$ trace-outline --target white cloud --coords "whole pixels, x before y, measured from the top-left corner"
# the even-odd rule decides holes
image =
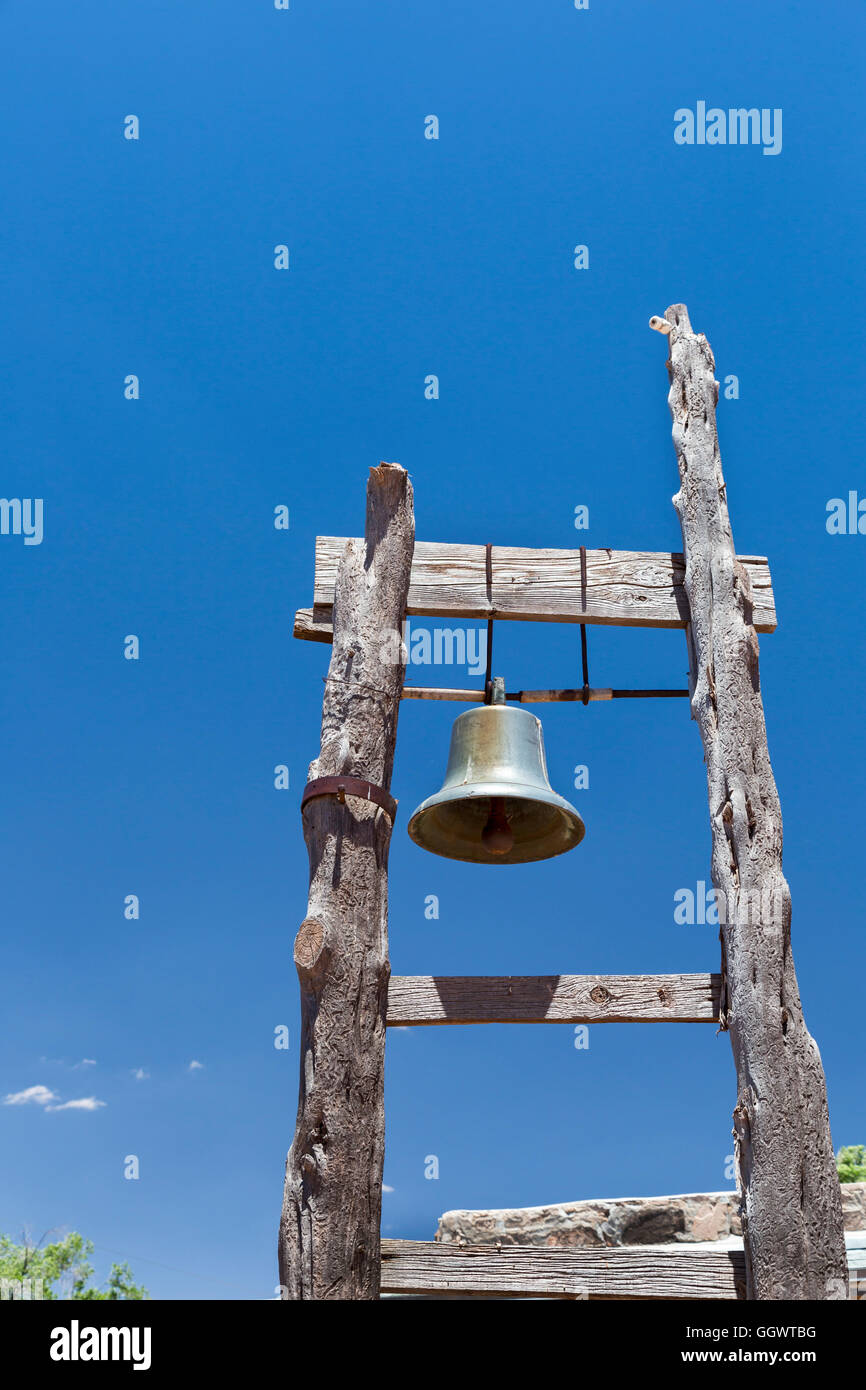
[[[42,1085],[35,1085],[21,1092],[7,1094],[3,1101],[3,1105],[23,1105],[28,1104],[47,1105],[50,1101],[58,1099],[56,1093]]]
[[[97,1065],[97,1063],[95,1059],[84,1058],[79,1062],[74,1065],[73,1069],[77,1069]]]
[[[395,1189],[387,1184],[383,1183],[382,1188],[383,1193],[393,1193]]]
[[[150,1075],[144,1068],[140,1067],[132,1070],[131,1074],[133,1075],[136,1080],[141,1081],[145,1079],[149,1079]]]
[[[71,1100],[59,1105],[50,1105],[46,1108],[50,1111],[77,1110],[92,1111],[105,1107],[106,1103],[93,1097],[86,1097]]]
[[[3,1105],[19,1105],[34,1104],[45,1107],[46,1111],[57,1111],[73,1109],[91,1111],[104,1107],[106,1103],[93,1097],[84,1097],[57,1104],[49,1103],[59,1101],[57,1093],[42,1085],[36,1085],[18,1093],[10,1093],[4,1098]]]
[[[202,1069],[204,1069],[204,1065],[193,1058],[188,1065],[188,1069],[190,1072]]]

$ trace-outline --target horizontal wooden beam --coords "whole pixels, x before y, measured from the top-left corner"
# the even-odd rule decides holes
[[[519,977],[485,977],[391,976],[388,994],[387,1025],[400,1027],[497,1023],[718,1022],[721,978],[718,974],[683,975],[562,975]]]
[[[416,542],[407,607],[408,614],[466,620],[481,619],[564,622],[670,628],[685,628],[690,611],[684,587],[684,562],[682,554],[586,549],[585,582],[580,551],[494,546],[492,553],[492,581],[488,590],[485,545]],[[330,618],[337,567],[347,544],[347,538],[317,537],[313,608],[300,610],[295,621],[295,636],[311,640],[330,641]],[[777,624],[768,562],[765,557],[741,556],[739,560],[751,582],[756,630],[772,632]]]
[[[466,703],[484,702],[485,698],[484,688],[469,689],[411,686],[404,685],[401,694],[402,699],[417,700],[451,701]],[[511,703],[583,702],[583,689],[548,689],[507,692],[506,699]],[[587,693],[587,702],[607,701],[613,699],[614,691],[609,688],[590,688]]]
[[[331,644],[333,640],[333,630],[330,604],[323,612],[317,612],[311,608],[303,608],[296,611],[293,630],[293,636],[298,639]]]
[[[485,689],[461,689],[457,688],[404,686],[401,693],[401,698],[405,700],[422,700],[449,701],[467,703],[479,703],[485,700]]]
[[[603,1248],[557,1248],[508,1245],[499,1247],[388,1239],[382,1241],[381,1291],[410,1294],[480,1295],[494,1297],[581,1299],[736,1299],[745,1295],[744,1254],[739,1250],[716,1251],[682,1245]]]

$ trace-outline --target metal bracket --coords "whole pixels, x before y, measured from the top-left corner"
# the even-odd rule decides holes
[[[301,801],[301,812],[308,801],[314,798],[334,794],[340,804],[345,804],[346,796],[355,796],[378,805],[389,817],[393,826],[395,822],[398,802],[385,789],[364,779],[337,776],[314,779],[306,784]]]

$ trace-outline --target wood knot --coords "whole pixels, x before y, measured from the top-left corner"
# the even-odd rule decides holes
[[[671,993],[667,987],[662,987],[658,989],[658,997],[661,1003],[665,1006],[669,1006],[671,1002]]]
[[[606,1004],[612,997],[608,989],[601,985],[595,985],[588,996],[597,1004]]]
[[[323,951],[325,932],[324,924],[318,918],[310,917],[303,921],[298,931],[294,945],[294,960],[298,969],[308,971],[314,968]]]

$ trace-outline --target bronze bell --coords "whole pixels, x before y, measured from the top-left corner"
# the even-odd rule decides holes
[[[465,711],[455,720],[443,787],[417,807],[407,829],[415,843],[431,852],[460,861],[491,864],[526,863],[553,857],[575,847],[585,835],[585,825],[576,810],[552,789],[548,781],[541,722],[533,713],[521,708],[496,702]]]

